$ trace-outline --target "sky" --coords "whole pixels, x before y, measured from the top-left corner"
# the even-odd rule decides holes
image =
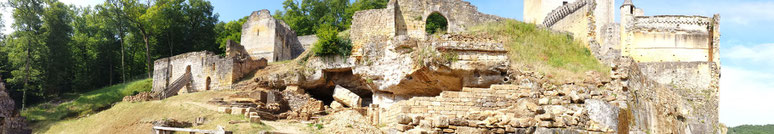
[[[774,25],[774,1],[766,0],[633,0],[636,7],[644,9],[646,15],[694,15],[711,16],[716,13],[721,15],[720,29],[721,35],[720,51],[721,61],[720,102],[719,107],[720,121],[728,126],[736,126],[746,124],[774,124],[774,72]],[[220,21],[229,21],[238,19],[248,15],[253,11],[268,9],[273,12],[282,8],[282,0],[211,0],[216,12],[220,15]],[[523,0],[468,0],[482,12],[518,20],[522,20]],[[65,3],[81,6],[87,6],[101,3],[105,0],[59,0]],[[6,27],[2,29],[4,34],[10,33],[11,9],[6,8],[2,10]],[[622,4],[623,0],[617,0],[616,9]],[[8,0],[0,0],[1,3]]]

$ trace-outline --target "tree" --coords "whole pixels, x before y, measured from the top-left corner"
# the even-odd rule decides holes
[[[45,65],[46,73],[44,89],[48,92],[48,94],[57,96],[62,92],[59,90],[69,91],[70,85],[71,69],[72,65],[71,52],[69,44],[72,33],[72,28],[70,24],[72,21],[72,12],[69,6],[55,0],[46,0],[44,4],[49,5],[45,7],[41,16],[43,23],[41,29],[42,36],[44,37],[44,43],[48,49],[49,54],[48,58],[44,58],[45,62],[43,62]]]
[[[371,9],[385,8],[389,0],[357,0],[350,4],[350,0],[304,0],[299,3],[294,0],[286,0],[283,4],[283,11],[276,11],[274,17],[285,22],[299,35],[308,35],[315,34],[320,27],[326,25],[334,26],[336,29],[341,30],[349,29],[351,23],[352,17],[356,11]]]
[[[6,38],[8,57],[12,69],[11,73],[12,77],[8,81],[10,84],[21,85],[22,97],[22,109],[26,104],[28,91],[34,95],[42,96],[42,83],[45,78],[44,73],[44,67],[42,63],[45,59],[47,53],[47,49],[43,42],[41,34],[42,20],[38,17],[43,11],[42,2],[39,0],[9,0],[8,4],[14,9],[13,13],[14,22],[12,26],[15,30],[15,31],[8,40]]]
[[[150,40],[151,32],[149,27],[150,23],[148,18],[145,14],[147,10],[151,4],[149,0],[146,4],[142,4],[135,0],[116,0],[108,2],[118,2],[115,4],[120,4],[123,9],[121,16],[127,19],[131,24],[133,29],[137,29],[137,33],[141,36],[143,41],[145,45],[145,53],[146,65],[147,63],[146,69],[147,77],[152,77],[151,70],[152,66],[150,48]]]
[[[229,21],[228,23],[223,22],[219,22],[214,28],[217,34],[216,42],[219,44],[219,49],[225,51],[228,40],[232,40],[238,43],[240,43],[241,39],[242,26],[247,20],[249,16],[246,16],[238,20]]]

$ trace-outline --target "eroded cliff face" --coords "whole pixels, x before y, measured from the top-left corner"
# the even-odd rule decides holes
[[[21,117],[18,112],[15,108],[15,104],[12,98],[8,94],[5,89],[5,85],[2,81],[2,78],[0,78],[0,134],[20,134],[31,133],[31,130],[27,129],[26,123],[24,117]]]
[[[486,39],[456,35],[445,35],[425,40],[416,40],[400,36],[373,46],[365,45],[367,55],[360,60],[348,57],[309,57],[306,62],[294,61],[301,65],[297,67],[260,76],[255,80],[267,87],[282,88],[288,85],[298,85],[309,93],[332,92],[334,86],[338,85],[352,91],[364,100],[361,105],[371,110],[367,114],[375,124],[387,124],[386,132],[392,129],[399,132],[499,132],[554,133],[600,132],[609,133],[623,132],[638,133],[723,133],[717,119],[717,91],[693,89],[660,83],[641,71],[649,65],[638,63],[627,57],[621,57],[613,61],[610,76],[602,76],[596,72],[587,72],[587,78],[573,83],[553,83],[551,79],[539,73],[509,68],[509,64],[501,44],[492,43]],[[710,90],[717,87],[708,86]]]

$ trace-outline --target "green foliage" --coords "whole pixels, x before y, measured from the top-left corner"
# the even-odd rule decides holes
[[[312,49],[316,56],[324,56],[337,55],[346,56],[350,54],[352,47],[348,40],[339,38],[338,33],[338,29],[333,26],[325,25],[318,29],[316,34],[318,41],[314,45]]]
[[[124,96],[134,95],[135,93],[140,92],[150,91],[152,83],[152,79],[146,79],[124,84],[120,84],[107,87],[82,94],[73,100],[56,105],[47,103],[39,105],[26,109],[21,112],[21,115],[33,122],[42,121],[55,121],[62,120],[69,117],[78,117],[95,113],[110,106],[115,103],[121,101]]]
[[[385,8],[388,0],[356,0],[350,4],[350,0],[304,0],[300,2],[293,0],[286,0],[283,4],[283,10],[275,12],[274,17],[285,22],[299,35],[309,35],[314,34],[321,28],[326,25],[332,26],[340,30],[348,29],[351,24],[352,17],[356,11],[371,9]]]
[[[767,125],[743,125],[730,128],[729,127],[728,134],[767,134],[774,133],[774,124],[769,124]]]
[[[582,43],[573,39],[570,35],[554,33],[546,29],[539,28],[535,25],[513,20],[501,21],[471,28],[471,34],[477,34],[481,36],[493,36],[499,40],[503,40],[509,50],[509,57],[515,67],[523,68],[546,73],[565,80],[570,80],[585,76],[585,71],[596,71],[604,74],[609,72],[609,68],[599,62]]]
[[[215,30],[217,34],[217,43],[219,43],[220,44],[219,49],[225,51],[228,40],[232,40],[238,43],[240,43],[241,39],[242,27],[243,25],[247,20],[249,16],[246,16],[242,18],[242,19],[230,21],[228,23],[222,22],[217,23],[215,27]]]
[[[425,29],[428,34],[442,33],[446,31],[448,26],[447,27],[448,23],[447,20],[444,16],[439,13],[435,12],[437,13],[433,13],[429,16],[428,17],[426,21],[426,29]]]

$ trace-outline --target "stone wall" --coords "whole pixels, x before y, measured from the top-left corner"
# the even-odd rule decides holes
[[[567,32],[571,33],[575,39],[587,44],[588,41],[591,41],[594,36],[594,31],[596,30],[594,17],[592,13],[595,5],[592,1],[588,0],[579,0],[574,3],[568,4],[564,6],[560,7],[555,10],[547,17],[543,24],[553,30]]]
[[[353,41],[353,56],[358,57],[362,56],[362,45],[374,41],[382,41],[397,35],[406,35],[410,38],[422,39],[426,39],[427,35],[425,28],[426,19],[433,13],[438,13],[442,15],[447,19],[448,25],[446,31],[449,33],[458,33],[466,31],[467,29],[476,25],[503,20],[503,18],[478,12],[476,7],[465,1],[459,0],[391,0],[386,9],[377,9],[361,11],[356,12],[353,18],[350,34]]]
[[[265,59],[257,60],[253,60],[249,58],[247,53],[231,53],[226,57],[222,57],[206,51],[200,52],[191,52],[157,60],[154,63],[153,92],[159,92],[165,90],[167,86],[186,73],[186,71],[190,71],[192,75],[191,83],[179,91],[184,92],[192,92],[210,90],[218,90],[231,89],[231,85],[240,80],[245,75],[259,68],[265,67],[267,64]],[[232,45],[231,41],[228,46],[241,46],[237,44]],[[240,52],[235,50],[229,49],[229,52]]]
[[[253,59],[265,58],[271,62],[276,61],[289,60],[294,58],[301,54],[304,50],[303,47],[299,41],[295,32],[286,24],[283,21],[274,19],[268,10],[265,9],[260,11],[256,11],[251,14],[247,22],[242,27],[242,38],[241,42],[249,53]]]
[[[557,8],[558,7],[563,6],[565,1],[569,3],[577,1],[575,0],[524,0],[524,5],[523,18],[524,22],[536,24],[542,24],[548,14],[553,10]]]
[[[298,36],[299,41],[305,50],[309,50],[314,44],[315,43],[317,42],[318,38],[316,35],[308,35],[304,36]]]
[[[673,61],[678,62],[709,61],[717,61],[717,37],[720,33],[717,33],[717,16],[713,18],[700,16],[682,16],[672,15],[670,16],[638,16],[634,17],[632,27],[627,29],[624,34],[622,48],[622,55],[629,56],[638,61],[643,62],[669,62]]]
[[[385,9],[376,9],[361,11],[356,12],[353,16],[352,23],[350,31],[350,38],[353,44],[352,53],[353,56],[362,56],[362,46],[367,43],[376,41],[374,39],[384,39],[392,37],[395,35],[396,31],[395,15],[396,11],[393,6],[389,6]]]

